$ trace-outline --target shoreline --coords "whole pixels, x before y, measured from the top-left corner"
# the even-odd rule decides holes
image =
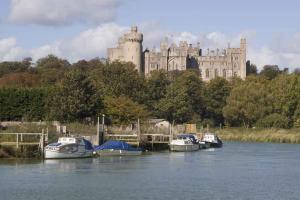
[[[283,143],[296,144],[300,144],[300,129],[277,129],[273,128],[267,129],[256,129],[236,128],[227,128],[223,129],[216,129],[215,132],[222,140],[226,141],[247,142],[271,143]]]

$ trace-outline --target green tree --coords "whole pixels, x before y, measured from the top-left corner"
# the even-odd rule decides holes
[[[161,99],[158,105],[158,109],[160,113],[160,117],[161,116],[171,121],[180,122],[197,121],[201,119],[204,113],[204,96],[203,98],[204,92],[204,84],[197,74],[193,71],[186,71],[176,79],[174,83],[171,84],[168,88],[167,93],[165,98]]]
[[[26,62],[1,62],[0,65],[0,78],[5,75],[13,73],[22,72],[26,72],[30,67],[30,62],[29,64]]]
[[[133,64],[129,63],[113,62],[114,63],[107,64],[94,70],[92,76],[97,85],[98,90],[100,90],[108,96],[127,96],[140,103],[144,102],[145,94],[145,82],[144,77],[140,75]]]
[[[45,86],[54,84],[59,81],[63,77],[65,72],[68,70],[71,65],[70,64],[67,60],[61,59],[53,55],[49,55],[46,57],[42,58],[38,60],[36,64],[36,68],[41,77],[41,81]]]
[[[249,60],[246,62],[246,74],[248,75],[252,74],[256,75],[257,73],[257,67],[254,63],[253,65]]]
[[[281,73],[283,72],[279,69],[278,65],[265,65],[261,71],[260,74],[261,75],[265,76],[266,78],[270,80],[273,79]]]
[[[167,92],[167,88],[170,84],[170,80],[168,78],[167,73],[163,70],[159,70],[157,71],[152,71],[149,78],[146,81],[146,97],[145,105],[147,106],[148,110],[152,111],[152,113],[156,116],[158,116],[158,113],[157,106],[160,100],[165,97]]]
[[[289,118],[287,118],[287,117],[277,113],[273,113],[271,114],[266,116],[258,120],[255,125],[256,127],[269,128],[289,128]]]
[[[285,74],[281,74],[271,81],[269,86],[274,100],[274,112],[281,114],[283,116],[287,117],[290,121],[290,126],[292,126],[297,110],[298,105],[299,107],[300,101],[300,78],[298,75],[292,74],[291,75]]]
[[[207,84],[205,92],[205,97],[206,113],[205,117],[213,120],[215,126],[220,124],[224,124],[224,122],[223,111],[222,111],[226,104],[226,100],[230,93],[231,88],[229,83],[226,79],[218,77],[212,80]]]
[[[268,91],[267,82],[264,78],[258,77],[248,77],[245,81],[240,84],[232,89],[229,96],[226,101],[227,103],[223,110],[223,114],[227,122],[232,126],[238,126],[242,125],[246,127],[252,126],[258,120],[262,118],[272,112],[273,108],[273,100],[272,94]]]
[[[45,115],[45,97],[47,93],[47,90],[43,88],[21,88],[5,87],[0,89],[0,121],[3,120],[40,120],[44,119]]]
[[[108,96],[104,98],[105,114],[111,119],[113,123],[120,124],[127,124],[137,120],[138,118],[143,119],[148,118],[149,114],[146,109],[145,106],[139,104],[128,97],[125,96],[113,97]]]
[[[94,85],[86,74],[82,70],[78,69],[73,69],[64,76],[61,83],[53,96],[48,98],[48,107],[50,118],[57,120],[70,122],[75,121],[81,121],[88,117],[94,117],[101,107],[101,100],[99,94],[98,94]]]

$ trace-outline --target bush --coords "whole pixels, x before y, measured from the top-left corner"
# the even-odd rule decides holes
[[[289,118],[288,118],[285,116],[281,115],[277,113],[272,113],[274,114],[267,115],[267,116],[263,118],[258,120],[255,125],[258,127],[265,128],[289,128]]]

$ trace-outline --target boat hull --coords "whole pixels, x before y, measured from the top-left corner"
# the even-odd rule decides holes
[[[141,155],[142,153],[142,151],[133,151],[121,150],[107,149],[105,150],[101,150],[97,151],[97,154],[101,156],[134,156]]]
[[[210,143],[201,142],[200,144],[199,142],[199,148],[202,149],[206,149],[210,148]]]
[[[63,159],[80,158],[88,158],[93,156],[93,152],[91,151],[81,152],[67,153],[63,153],[58,151],[54,151],[46,150],[44,154],[44,158],[47,159]]]
[[[208,144],[210,148],[221,148],[223,144],[221,142],[217,143],[210,142],[206,142],[206,144]]]
[[[171,151],[180,152],[188,152],[195,151],[199,150],[199,144],[195,144],[183,145],[170,144],[170,149]]]

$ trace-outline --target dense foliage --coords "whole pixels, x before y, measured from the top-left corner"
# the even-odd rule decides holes
[[[0,120],[55,120],[71,122],[78,121],[93,120],[101,113],[105,113],[112,123],[128,123],[140,119],[151,117],[167,119],[172,122],[179,123],[192,122],[204,125],[208,123],[215,126],[226,125],[230,126],[259,127],[276,127],[281,128],[300,127],[300,74],[295,72],[290,74],[286,70],[281,70],[275,65],[265,66],[259,74],[255,65],[247,61],[247,77],[245,81],[235,78],[229,81],[222,78],[216,78],[206,83],[202,81],[197,71],[191,70],[168,73],[164,71],[154,71],[147,78],[137,73],[132,63],[123,63],[117,62],[107,63],[95,58],[88,61],[82,60],[72,64],[65,60],[52,55],[40,59],[34,66],[29,58],[25,59],[21,62],[0,62]]]

